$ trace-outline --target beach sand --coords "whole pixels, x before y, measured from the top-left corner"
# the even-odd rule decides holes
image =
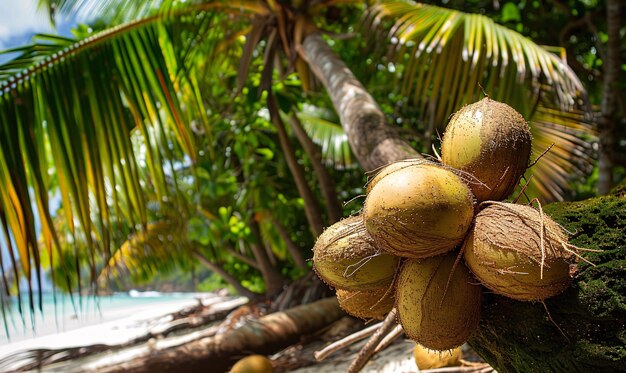
[[[6,334],[0,344],[0,360],[23,351],[41,348],[53,349],[101,344],[120,344],[146,334],[150,330],[171,320],[170,314],[180,310],[198,305],[199,299],[205,300],[219,296],[212,293],[187,293],[174,297],[155,297],[151,299],[139,299],[135,302],[129,300],[123,305],[117,304],[113,306],[104,299],[100,300],[99,310],[92,304],[85,308],[82,313],[64,312],[55,318],[54,310],[50,309],[44,317],[38,316],[35,331],[30,330],[30,320],[26,319],[26,328],[25,332],[18,315],[14,317],[13,322],[18,324],[16,328],[13,324],[10,331],[11,341],[7,340]]]

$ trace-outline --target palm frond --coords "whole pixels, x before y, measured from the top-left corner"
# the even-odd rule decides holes
[[[98,283],[104,285],[108,281],[118,279],[124,275],[128,275],[137,280],[146,280],[152,278],[156,273],[164,274],[175,269],[185,258],[191,257],[192,243],[187,240],[185,226],[178,220],[168,219],[148,224],[146,230],[138,232],[120,246],[102,268],[98,276]]]
[[[498,24],[485,16],[400,0],[385,0],[371,7],[368,24],[373,28],[387,30],[385,36],[390,42],[388,57],[396,66],[396,85],[402,94],[408,97],[410,104],[418,108],[423,120],[432,128],[444,129],[450,115],[466,104],[478,101],[483,94],[511,105],[529,121],[535,140],[535,152],[542,152],[552,141],[557,145],[534,169],[536,190],[540,190],[547,200],[562,199],[567,185],[568,175],[590,161],[589,153],[580,151],[593,134],[584,112],[586,105],[586,94],[581,82],[561,58],[516,32]],[[546,167],[558,166],[556,173],[548,172]]]
[[[148,225],[147,201],[153,194],[157,201],[175,201],[179,196],[175,170],[185,154],[188,162],[193,162],[197,153],[191,119],[202,122],[207,129],[206,116],[195,80],[180,74],[181,69],[189,68],[188,58],[193,58],[195,45],[206,50],[216,50],[222,42],[223,30],[220,24],[229,14],[206,11],[217,9],[222,3],[210,3],[176,8],[77,40],[44,35],[37,36],[33,44],[18,49],[19,55],[0,67],[0,224],[6,233],[5,244],[13,257],[18,258],[13,266],[18,278],[27,278],[32,308],[32,289],[42,289],[37,227],[41,226],[43,242],[51,257],[53,252],[62,257],[48,193],[58,189],[70,232],[84,240],[89,248],[91,271],[94,281],[96,257],[109,255],[113,244],[110,232],[113,221],[123,221],[135,230]],[[201,30],[215,30],[198,44],[196,39],[179,36],[170,25],[196,21],[203,18]],[[38,286],[30,285],[31,278],[38,282]],[[241,14],[239,8],[230,14]],[[182,41],[196,44],[190,46]]]
[[[404,65],[402,91],[413,98],[413,103],[423,108],[426,116],[429,102],[433,100],[437,103],[435,119],[439,125],[444,124],[448,114],[466,103],[475,101],[482,95],[479,83],[483,86],[486,92],[495,99],[507,102],[528,117],[535,104],[541,83],[549,85],[560,108],[566,110],[578,104],[584,91],[582,84],[572,71],[560,57],[550,52],[518,33],[496,23],[488,17],[434,6],[398,0],[386,0],[372,7],[371,16],[376,25],[390,18],[392,24],[388,37],[392,44],[390,57],[395,62]]]
[[[544,202],[561,201],[569,194],[568,186],[576,177],[580,178],[589,173],[592,165],[590,156],[593,152],[590,139],[595,135],[586,119],[584,112],[574,110],[565,112],[550,106],[549,102],[541,102],[529,120],[533,137],[532,161],[541,156],[537,163],[526,172],[526,180],[533,174],[533,179],[525,193],[531,198],[536,197]]]
[[[202,7],[208,5],[224,8],[238,9],[242,12],[264,13],[268,10],[259,1],[249,0],[233,2],[216,0],[212,1],[195,0],[190,1],[168,0],[136,0],[132,1],[124,0],[39,0],[39,6],[48,10],[52,19],[56,15],[77,17],[79,19],[101,19],[111,26],[127,23],[139,19],[144,18],[156,13],[164,13],[174,11],[179,8]]]
[[[347,136],[340,124],[327,118],[317,109],[310,108],[297,114],[310,138],[321,148],[322,157],[325,163],[337,168],[347,168],[356,166],[356,161],[351,151]]]

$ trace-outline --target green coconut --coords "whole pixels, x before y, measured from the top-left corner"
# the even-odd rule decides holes
[[[456,366],[461,366],[462,364],[461,360],[463,357],[461,346],[449,351],[436,351],[430,350],[416,343],[413,353],[416,365],[419,370],[424,370]]]
[[[338,222],[327,229],[321,234],[313,248],[313,257],[314,269],[318,275],[324,282],[333,287],[346,290],[370,290],[389,287],[393,281],[400,259],[396,257],[383,252],[376,247],[373,240],[366,230],[360,217],[349,217]]]
[[[272,373],[274,370],[270,359],[265,356],[261,355],[250,355],[245,357],[240,360],[231,368],[230,373]]]
[[[429,163],[407,165],[386,175],[376,183],[367,196],[364,207],[363,216],[366,228],[373,238],[377,246],[387,252],[398,256],[410,258],[421,258],[437,255],[453,249],[457,244],[461,243],[471,223],[474,212],[474,200],[469,188],[455,173],[443,167]]]
[[[349,314],[356,317],[367,320],[372,319],[382,320],[385,316],[394,307],[394,292],[392,289],[383,288],[370,291],[348,291],[338,289],[336,294],[340,307]]]
[[[446,129],[441,146],[442,163],[469,173],[477,179],[470,184],[473,193],[479,203],[488,200],[503,200],[512,193],[515,189],[528,166],[531,149],[531,134],[528,124],[518,112],[508,105],[488,98],[464,107],[453,116]]]
[[[556,222],[533,207],[500,202],[488,202],[486,207],[477,214],[474,225],[464,244],[464,256],[466,264],[483,285],[497,293],[515,299],[525,301],[537,301],[559,294],[569,286],[572,274],[575,270],[575,247],[567,243],[568,235]]]
[[[449,253],[444,255],[422,259],[415,259],[407,260],[403,265],[400,272],[396,289],[396,305],[399,321],[408,337],[427,348],[440,351],[452,349],[463,344],[477,328],[480,315],[482,289],[472,277],[468,269],[461,263],[455,264],[457,253]]]
[[[386,165],[379,169],[377,173],[375,173],[373,177],[369,178],[366,187],[366,194],[370,194],[369,193],[375,185],[387,175],[404,168],[413,165],[428,163],[428,161],[421,159],[405,159]]]

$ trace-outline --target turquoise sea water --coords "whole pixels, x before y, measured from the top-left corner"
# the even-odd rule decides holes
[[[27,299],[22,299],[22,312],[20,315],[17,299],[13,298],[11,304],[5,308],[0,320],[0,344],[10,343],[16,341],[43,335],[75,329],[80,327],[131,316],[133,312],[150,307],[154,307],[179,301],[193,300],[198,297],[199,293],[175,293],[141,292],[132,291],[128,293],[116,293],[109,296],[90,297],[84,296],[82,297],[56,294],[56,298],[50,293],[43,294],[42,299],[43,312],[39,310],[38,301],[36,296],[34,314],[31,310]]]

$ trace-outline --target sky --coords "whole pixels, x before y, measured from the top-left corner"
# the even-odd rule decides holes
[[[75,17],[69,18],[56,17],[56,29],[51,23],[46,10],[37,8],[38,0],[0,0],[0,51],[28,43],[33,35],[37,33],[47,33],[60,34],[66,36],[71,36],[71,28],[79,21]]]
[[[46,12],[37,10],[37,0],[0,0],[0,50],[2,50],[28,42],[32,34],[41,32],[46,33],[54,33],[54,29],[51,24],[48,16]]]

